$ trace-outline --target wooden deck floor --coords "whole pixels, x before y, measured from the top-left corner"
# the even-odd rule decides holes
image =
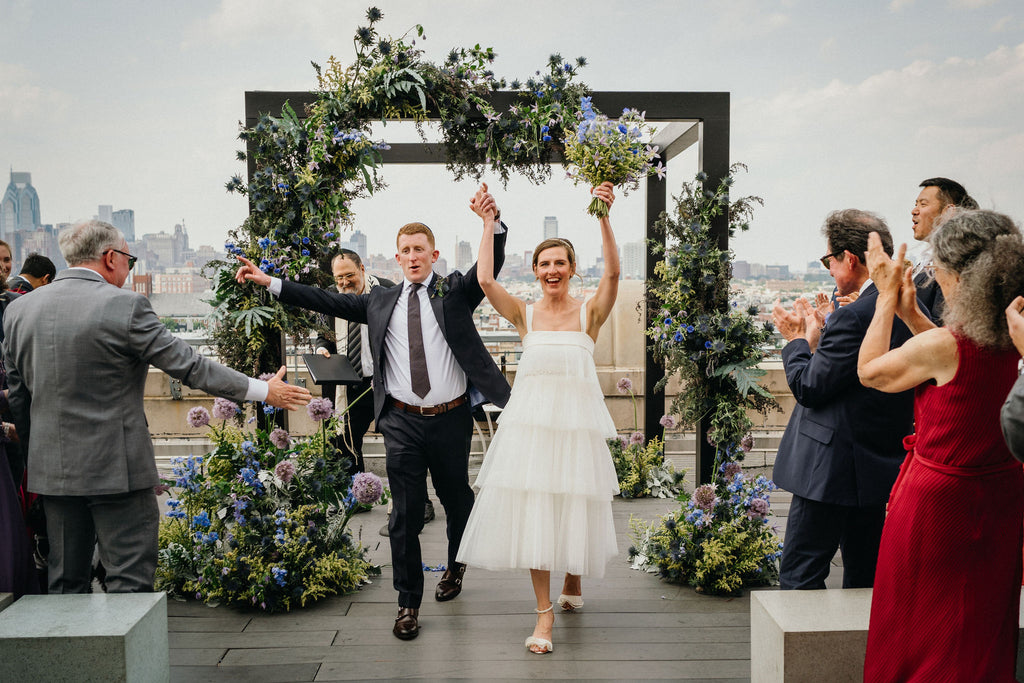
[[[655,575],[632,570],[626,561],[630,514],[650,520],[679,505],[671,500],[615,500],[613,507],[621,558],[611,563],[603,580],[584,580],[585,608],[576,614],[557,614],[553,637],[555,652],[542,656],[530,654],[522,644],[534,627],[533,598],[528,574],[469,569],[461,596],[449,603],[437,603],[431,595],[440,573],[426,576],[427,595],[420,611],[420,637],[404,643],[390,633],[397,607],[397,595],[392,587],[388,541],[377,534],[386,517],[382,508],[355,517],[353,531],[361,533],[374,561],[384,566],[382,576],[352,595],[331,598],[306,609],[273,615],[171,600],[169,606],[171,681],[243,681],[248,682],[419,679],[531,679],[746,681],[750,679],[749,596],[722,598],[701,596],[690,588],[661,582]],[[433,567],[445,561],[444,518],[439,504],[437,519],[427,524],[422,535],[425,562]],[[772,507],[783,517],[788,509],[788,496],[779,493]],[[553,599],[561,585],[553,578]],[[828,582],[840,582],[841,569]],[[786,520],[775,520],[782,533]]]

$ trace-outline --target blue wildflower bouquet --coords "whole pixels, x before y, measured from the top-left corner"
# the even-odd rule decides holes
[[[777,487],[764,476],[748,477],[738,462],[727,462],[721,467],[715,483],[698,486],[692,495],[683,497],[684,505],[651,524],[631,517],[630,523],[634,544],[628,551],[633,568],[652,572],[671,582],[691,584],[697,592],[719,595],[734,595],[747,586],[769,585],[778,579],[777,561],[781,557],[782,545],[769,521],[770,509],[769,494]]]
[[[658,156],[658,148],[644,142],[644,138],[654,131],[645,121],[642,113],[634,109],[624,109],[622,114],[616,121],[594,111],[590,97],[580,97],[581,109],[578,114],[579,120],[574,133],[565,138],[565,159],[569,166],[567,173],[576,183],[586,182],[595,187],[606,181],[623,188],[623,195],[639,187],[639,182],[653,171],[663,178],[664,168],[659,160],[657,168],[653,165]],[[601,218],[608,216],[608,206],[596,196],[591,202],[587,210],[589,214]]]
[[[381,501],[384,491],[380,479],[371,473],[360,473],[350,479],[344,463],[326,437],[336,430],[338,417],[327,399],[317,399],[307,407],[311,418],[321,422],[322,428],[308,439],[294,439],[283,429],[243,431],[232,423],[241,407],[223,399],[216,399],[212,415],[220,424],[210,424],[210,413],[201,407],[190,410],[187,422],[194,427],[207,427],[215,448],[207,455],[173,459],[173,479],[164,482],[174,487],[175,497],[168,501],[166,518],[161,525],[156,588],[178,597],[191,597],[212,604],[243,605],[269,611],[289,610],[330,595],[352,591],[380,570],[365,560],[365,550],[347,531],[348,522],[357,509]]]

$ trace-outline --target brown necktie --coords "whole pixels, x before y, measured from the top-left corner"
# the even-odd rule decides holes
[[[410,289],[409,298],[407,304],[411,378],[412,389],[415,394],[421,398],[425,397],[430,391],[430,383],[427,368],[424,349],[418,293],[421,283],[412,283]]]

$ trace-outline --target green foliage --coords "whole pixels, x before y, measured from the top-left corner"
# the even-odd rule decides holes
[[[176,487],[177,497],[168,501],[169,511],[161,524],[156,588],[178,596],[191,596],[209,603],[243,605],[269,611],[288,610],[334,594],[352,591],[380,570],[365,559],[365,550],[347,532],[348,521],[357,509],[368,504],[357,499],[345,469],[346,461],[331,447],[326,435],[336,430],[338,417],[331,417],[312,438],[301,440],[284,439],[283,429],[269,435],[261,430],[249,434],[226,422],[208,427],[215,447],[207,456],[174,459],[174,479],[166,482]],[[377,480],[372,474],[356,476]]]
[[[653,571],[669,581],[688,583],[698,591],[713,594],[734,594],[747,585],[763,585],[776,581],[781,545],[768,522],[770,507],[768,495],[775,485],[763,476],[750,481],[738,463],[753,446],[748,409],[764,413],[778,407],[773,397],[757,380],[765,373],[757,367],[764,358],[772,327],[755,324],[756,308],[741,313],[729,304],[732,253],[720,248],[710,231],[712,219],[727,215],[729,236],[748,229],[754,207],[763,203],[759,197],[743,197],[730,202],[728,191],[741,164],[736,164],[717,188],[706,188],[707,175],[699,173],[694,182],[684,183],[672,213],[663,213],[656,225],[659,235],[651,247],[662,256],[650,281],[652,320],[646,332],[667,373],[660,386],[677,376],[685,385],[671,406],[685,424],[696,428],[704,418],[709,422],[708,438],[716,447],[714,482],[698,486],[691,496],[683,496],[682,508],[651,524],[630,520],[636,544],[629,550],[635,568]]]
[[[654,497],[659,498],[674,497],[678,492],[686,471],[676,472],[671,463],[664,459],[664,444],[660,438],[656,437],[645,445],[641,443],[631,443],[625,439],[610,439],[608,443],[615,467],[622,498]]]
[[[300,117],[288,103],[279,116],[267,112],[238,136],[248,148],[237,157],[256,168],[248,183],[238,174],[225,185],[228,191],[248,196],[250,215],[225,244],[230,260],[213,263],[216,279],[213,342],[227,364],[241,371],[280,365],[275,352],[282,332],[303,339],[323,324],[315,317],[295,312],[229,277],[237,266],[233,256],[244,255],[268,273],[318,287],[332,284],[320,267],[337,249],[341,234],[353,221],[352,202],[386,187],[379,173],[384,142],[369,139],[373,121],[412,120],[419,126],[438,116],[449,168],[457,179],[467,176],[479,179],[487,168],[506,183],[513,171],[540,183],[551,175],[549,163],[565,136],[563,128],[574,128],[580,99],[589,89],[573,80],[586,60],[580,57],[572,65],[555,53],[547,59],[546,75],[508,83],[493,73],[494,50],[479,46],[453,49],[441,65],[430,62],[415,42],[427,39],[420,24],[398,38],[380,35],[376,27],[384,14],[372,6],[366,13],[367,26],[358,28],[353,39],[355,59],[348,65],[331,56],[323,67],[313,64],[320,85],[317,98]],[[515,92],[510,108],[499,112],[488,100],[489,93],[507,87]]]
[[[711,220],[728,211],[729,236],[748,229],[754,207],[763,203],[759,197],[743,197],[730,203],[728,189],[733,183],[733,174],[744,165],[736,164],[716,189],[705,188],[706,174],[698,174],[694,182],[684,183],[672,213],[663,213],[656,225],[659,238],[652,241],[651,248],[662,256],[650,281],[652,320],[647,331],[655,353],[664,365],[666,376],[658,386],[662,387],[673,377],[678,377],[687,388],[676,396],[672,408],[687,426],[697,426],[702,418],[711,418],[710,440],[719,447],[720,460],[742,459],[742,450],[736,447],[752,425],[745,411],[750,408],[762,413],[778,408],[773,396],[756,381],[764,373],[756,366],[764,359],[771,332],[770,325],[758,325],[753,318],[757,310],[738,311],[729,302],[731,271],[731,252],[720,249],[710,232]]]
[[[654,572],[670,582],[690,584],[699,592],[717,595],[734,595],[746,586],[769,585],[778,579],[777,561],[781,554],[782,545],[769,523],[768,493],[776,487],[765,477],[749,480],[737,464],[732,463],[728,476],[718,478],[717,483],[700,486],[692,496],[684,496],[684,504],[681,508],[650,524],[631,517],[630,526],[634,543],[628,552],[634,568]]]

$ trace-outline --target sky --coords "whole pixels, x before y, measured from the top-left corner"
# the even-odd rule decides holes
[[[731,93],[731,159],[748,165],[734,192],[765,199],[749,230],[732,243],[737,259],[802,269],[826,252],[819,227],[828,211],[845,208],[873,210],[886,218],[897,241],[912,241],[910,215],[920,180],[937,175],[958,179],[981,204],[1024,221],[1024,5],[1017,0],[902,0],[853,2],[828,0],[651,0],[639,3],[460,0],[381,1],[380,33],[399,36],[418,23],[424,25],[426,56],[439,63],[452,47],[493,46],[498,56],[493,70],[511,81],[544,68],[549,53],[589,59],[578,78],[596,91],[727,91]],[[273,0],[181,0],[171,3],[0,0],[0,187],[6,186],[8,169],[30,172],[40,199],[43,224],[91,218],[101,203],[135,210],[136,234],[169,231],[184,221],[192,243],[219,246],[247,214],[246,198],[226,193],[224,183],[245,166],[235,159],[246,90],[314,90],[317,82],[310,61],[322,63],[331,55],[348,64],[354,55],[351,38],[370,2],[307,0],[287,6]],[[475,183],[455,183],[441,165],[384,167],[388,190],[357,203],[355,227],[368,235],[370,253],[393,254],[396,229],[416,219],[434,227],[441,253],[453,262],[455,239],[477,242],[481,224],[467,208]],[[539,187],[520,179],[505,187],[485,174],[509,227],[509,251],[527,251],[542,239],[543,216],[557,216],[561,235],[574,241],[584,266],[600,255],[596,222],[585,214],[587,187],[574,187],[556,167],[551,182]],[[643,194],[620,198],[611,217],[619,244],[643,238]],[[671,194],[698,171],[695,149],[670,164],[667,187]],[[394,124],[377,131],[387,140],[409,138]]]

